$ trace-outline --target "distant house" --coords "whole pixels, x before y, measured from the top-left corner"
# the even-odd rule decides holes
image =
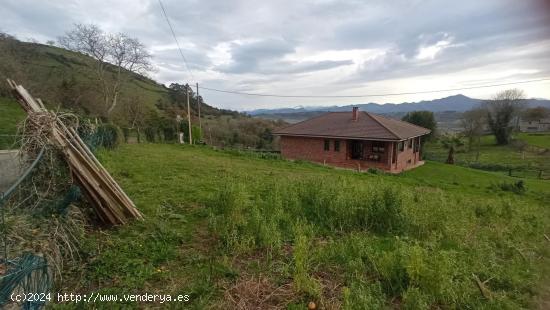
[[[519,126],[520,131],[523,132],[543,132],[550,131],[550,119],[546,118],[548,119],[542,119],[529,121],[521,120]]]
[[[375,168],[390,172],[399,172],[413,168],[423,164],[421,158],[420,147],[421,137],[431,132],[427,129],[405,122],[366,112],[361,112],[356,108],[349,112],[330,112],[289,126],[275,131],[274,135],[280,136],[280,143],[281,153],[284,158],[317,162],[339,167],[363,170],[370,168]]]

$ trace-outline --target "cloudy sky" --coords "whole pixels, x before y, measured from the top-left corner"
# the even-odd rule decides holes
[[[180,57],[157,0],[86,1],[82,0],[47,1],[21,0],[1,0],[0,29],[24,40],[33,39],[43,42],[59,37],[75,23],[94,23],[109,32],[124,32],[143,41],[152,52],[157,70],[150,75],[159,82],[197,82],[206,87],[256,93],[294,95],[347,95],[382,94],[455,88],[538,79],[550,77],[550,1],[540,0],[382,1],[321,1],[175,0],[162,0],[192,72],[188,73]],[[204,90],[202,94],[209,103],[220,107],[244,110],[305,105],[339,105],[370,102],[399,102],[432,99],[461,93],[483,99],[506,86],[482,89],[413,95],[338,99],[312,99],[253,97],[218,93]],[[526,91],[528,96],[550,98],[550,81],[515,86]]]

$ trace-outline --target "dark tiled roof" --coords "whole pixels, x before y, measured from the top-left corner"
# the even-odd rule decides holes
[[[431,133],[428,129],[406,122],[389,118],[366,112],[358,112],[358,117],[356,121],[352,120],[352,111],[348,112],[330,112],[274,131],[275,135],[307,136],[326,137],[342,137],[362,139],[401,140]]]

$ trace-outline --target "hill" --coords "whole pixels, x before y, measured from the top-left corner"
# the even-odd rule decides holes
[[[461,94],[433,100],[416,102],[392,103],[381,104],[375,103],[360,104],[340,106],[316,107],[283,108],[279,109],[259,109],[246,112],[254,116],[274,119],[279,118],[287,120],[301,120],[315,116],[323,112],[346,111],[351,111],[352,107],[356,106],[365,111],[381,114],[400,114],[413,111],[422,110],[427,110],[435,113],[456,112],[463,112],[471,109],[482,103],[482,100],[468,97]],[[541,106],[550,107],[550,100],[538,99],[525,99],[527,105],[531,107]]]
[[[97,62],[93,59],[85,55],[54,46],[19,41],[8,35],[0,33],[0,111],[6,113],[1,116],[8,121],[0,123],[0,149],[7,148],[13,145],[14,139],[8,135],[15,135],[15,124],[23,119],[24,115],[13,101],[5,79],[10,78],[23,85],[37,98],[41,98],[50,109],[70,111],[84,117],[98,118],[104,122],[111,122],[121,128],[131,130],[130,135],[141,135],[143,140],[175,141],[177,132],[176,115],[185,115],[187,107],[181,93],[182,85],[166,87],[145,76],[126,71],[122,72],[122,79],[126,81],[119,97],[119,103],[108,120],[103,113],[102,98],[94,72]],[[281,123],[254,119],[237,112],[216,108],[203,101],[201,108],[201,116],[205,125],[203,139],[214,145],[271,148],[271,139],[265,134]],[[197,98],[192,92],[191,103],[192,124],[198,124]],[[114,66],[108,65],[109,70],[115,70]]]
[[[398,175],[380,175],[334,169],[308,163],[283,161],[268,155],[211,150],[207,147],[145,144],[124,146],[116,151],[101,151],[100,158],[148,219],[108,232],[98,231],[86,235],[84,256],[90,261],[64,277],[75,291],[86,291],[93,282],[99,293],[120,293],[148,288],[150,293],[190,294],[189,308],[306,308],[308,301],[314,301],[322,308],[400,307],[417,309],[438,308],[534,308],[534,300],[541,292],[550,256],[544,234],[550,226],[550,216],[546,203],[550,193],[546,180],[524,180],[525,193],[516,193],[501,189],[500,184],[516,184],[518,179],[488,172],[431,162],[417,169]],[[127,307],[138,308],[139,304],[129,303]]]
[[[49,105],[63,104],[69,101],[95,100],[99,94],[92,94],[95,78],[94,73],[96,61],[89,56],[54,46],[20,41],[6,35],[0,35],[0,77],[3,81],[7,78],[13,79],[24,86],[37,97],[42,99]],[[158,106],[171,101],[169,90],[165,85],[160,84],[148,77],[124,70],[122,79],[128,82],[123,91],[124,95],[139,98],[142,103],[153,109],[158,108]],[[217,115],[221,114],[234,115],[235,112],[215,108],[207,104],[203,104],[201,108],[205,115]],[[8,95],[9,91],[6,84],[1,82],[0,95]],[[87,107],[87,112],[91,111],[91,107]],[[76,98],[66,98],[71,96],[72,95]],[[109,70],[114,70],[112,65]]]

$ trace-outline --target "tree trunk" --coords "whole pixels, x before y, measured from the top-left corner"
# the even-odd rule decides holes
[[[107,112],[107,117],[108,117],[116,106],[117,102],[118,92],[117,90],[114,94],[113,99],[109,108]]]
[[[452,145],[449,149],[448,157],[447,158],[446,163],[449,164],[454,164],[454,148]]]

